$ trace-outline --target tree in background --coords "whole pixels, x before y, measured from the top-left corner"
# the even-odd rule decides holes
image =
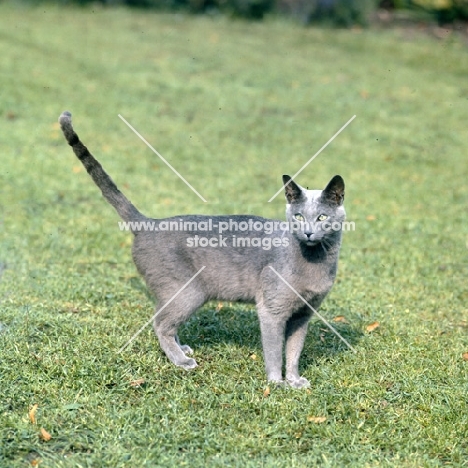
[[[409,0],[409,6],[423,9],[434,14],[440,24],[449,23],[458,20],[468,20],[468,0]]]
[[[361,25],[366,25],[370,14],[377,8],[379,2],[375,0],[277,0],[277,9],[282,13],[288,14],[296,18],[301,22],[305,24],[316,23],[323,23],[341,27],[348,27],[356,24]]]

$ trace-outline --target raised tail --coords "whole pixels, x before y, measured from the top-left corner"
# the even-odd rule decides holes
[[[78,136],[73,129],[70,112],[64,111],[59,118],[59,122],[64,135],[68,143],[72,148],[75,154],[82,163],[96,184],[101,190],[104,197],[115,209],[121,218],[125,221],[139,221],[147,219],[144,215],[140,213],[134,205],[120,191],[110,177],[104,170],[100,163],[93,156],[80,140]]]

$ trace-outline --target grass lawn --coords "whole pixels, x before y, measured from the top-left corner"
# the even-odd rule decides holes
[[[468,48],[453,35],[442,41],[396,31],[345,31],[305,29],[271,19],[259,25],[217,18],[135,12],[119,9],[59,9],[46,5],[31,9],[0,4],[0,374],[0,467],[139,467],[170,466],[309,467],[313,466],[402,467],[468,466],[468,361],[462,358],[468,350],[468,131]],[[358,351],[353,353],[317,319],[312,320],[301,363],[302,374],[313,384],[309,390],[267,389],[257,320],[253,306],[228,303],[206,305],[181,329],[181,339],[193,347],[199,367],[191,373],[172,366],[162,353],[150,326],[121,355],[116,351],[152,316],[154,306],[131,261],[131,235],[118,231],[118,219],[67,146],[56,121],[64,109],[72,111],[77,132],[132,201],[147,215],[162,217],[187,213],[215,214],[248,213],[283,219],[284,196],[266,203],[280,187],[282,173],[293,174],[354,114],[358,117],[297,177],[300,184],[319,189],[336,173],[347,181],[346,209],[357,230],[345,233],[337,282],[321,312]],[[205,204],[117,117],[121,114],[209,201]]]

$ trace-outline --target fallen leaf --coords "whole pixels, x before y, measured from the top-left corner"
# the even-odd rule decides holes
[[[33,459],[32,461],[31,459],[31,463],[30,461],[31,466],[38,466],[41,461],[40,459]]]
[[[295,438],[301,438],[302,436],[302,432],[299,432],[295,433]]]
[[[341,316],[338,316],[334,318],[333,319],[334,322],[348,323],[348,322],[344,316],[340,315]]]
[[[327,418],[324,416],[308,416],[307,419],[307,421],[312,422],[318,424],[320,424],[326,421]]]
[[[253,360],[256,360],[257,358],[256,354],[253,354],[249,357]]]
[[[141,386],[145,381],[144,377],[143,378],[137,379],[131,382],[130,383],[131,386],[136,388]]]
[[[78,173],[82,171],[82,167],[80,166],[74,166],[72,169],[72,170],[74,173]]]
[[[264,391],[263,394],[264,397],[268,397],[270,394],[270,388],[267,386]]]
[[[360,94],[363,99],[367,99],[369,96],[369,92],[366,90],[362,90],[361,89]]]
[[[40,431],[41,438],[45,441],[49,441],[52,437],[50,433],[43,428],[41,428]]]
[[[371,332],[378,328],[380,325],[380,323],[378,322],[373,322],[373,323],[369,325],[366,327],[366,331]]]
[[[36,412],[38,408],[38,405],[36,404],[35,403],[29,411],[29,418],[31,423],[34,424],[36,423],[36,417],[35,419]]]
[[[375,220],[376,218],[376,216],[374,215],[368,215],[367,217],[366,215],[366,220],[371,221]]]
[[[466,352],[462,354],[462,356],[463,360],[468,361],[468,352]]]
[[[223,305],[220,301],[217,305],[216,310],[217,312],[221,310],[223,307]]]

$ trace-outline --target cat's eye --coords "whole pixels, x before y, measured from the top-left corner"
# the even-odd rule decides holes
[[[301,222],[304,222],[305,220],[305,219],[302,214],[298,213],[297,212],[294,216],[295,219]]]
[[[317,219],[321,222],[326,220],[329,217],[326,215],[322,214],[320,215],[319,215]]]

